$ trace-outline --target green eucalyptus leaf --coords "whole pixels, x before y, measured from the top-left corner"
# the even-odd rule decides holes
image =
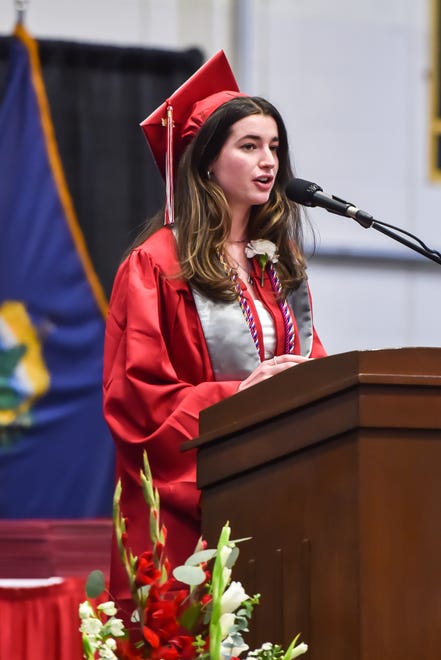
[[[86,582],[85,589],[86,595],[90,598],[95,598],[101,595],[105,591],[106,587],[105,581],[105,577],[102,571],[98,570],[93,570],[89,575]]]
[[[198,566],[187,566],[183,565],[178,567],[173,570],[173,575],[177,580],[189,585],[193,586],[201,584],[205,581],[206,577],[205,572]]]
[[[190,632],[192,632],[200,617],[202,607],[200,603],[195,603],[185,609],[182,615],[179,619],[179,622],[183,628]]]
[[[217,550],[215,549],[208,549],[202,550],[197,552],[193,554],[185,560],[185,565],[190,566],[195,566],[209,561],[216,556]]]
[[[210,623],[211,619],[212,608],[208,609],[204,612],[203,622],[203,625],[207,625]]]
[[[226,568],[231,569],[234,565],[236,562],[239,555],[239,550],[237,547],[233,547],[230,553],[226,562]]]

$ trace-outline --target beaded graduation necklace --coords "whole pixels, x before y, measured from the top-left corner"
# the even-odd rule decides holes
[[[268,267],[269,271],[269,275],[273,290],[277,293],[277,301],[283,317],[285,329],[285,354],[294,353],[294,348],[295,334],[294,325],[289,307],[284,297],[282,297],[282,286],[273,263],[269,263]]]
[[[260,356],[260,344],[254,316],[251,308],[247,299],[244,295],[242,286],[237,271],[230,266],[222,253],[218,250],[218,257],[227,274],[231,280],[235,290],[236,296],[249,329],[257,351]],[[281,297],[282,286],[276,270],[273,263],[269,262],[267,266],[270,280],[280,310],[282,315],[285,329],[285,342],[284,353],[293,353],[295,337],[294,325],[289,307],[285,299]]]

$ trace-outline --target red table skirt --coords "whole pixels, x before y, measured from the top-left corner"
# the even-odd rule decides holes
[[[85,578],[63,578],[62,583],[35,587],[0,587],[0,659],[5,660],[82,660],[83,656],[79,626],[78,605],[86,598],[84,589]]]

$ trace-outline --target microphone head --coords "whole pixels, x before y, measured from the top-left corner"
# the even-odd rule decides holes
[[[299,178],[294,178],[289,181],[285,188],[285,191],[288,198],[297,203],[308,206],[315,206],[314,194],[322,189],[318,184]]]

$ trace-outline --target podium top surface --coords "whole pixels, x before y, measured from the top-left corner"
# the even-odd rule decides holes
[[[183,450],[197,448],[215,438],[232,434],[248,426],[258,424],[262,421],[311,404],[324,398],[352,388],[364,385],[407,386],[434,388],[441,388],[441,347],[406,347],[376,350],[355,351],[334,355],[300,364],[258,384],[234,395],[200,412],[200,436],[194,440],[184,443]]]

